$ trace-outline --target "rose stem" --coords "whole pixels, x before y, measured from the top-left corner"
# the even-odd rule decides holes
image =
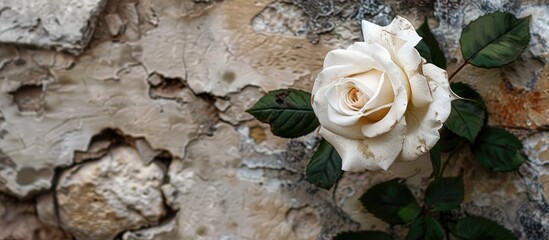
[[[336,193],[338,186],[339,182],[343,176],[343,173],[342,175],[335,183],[333,187],[332,196],[332,201],[335,202],[333,203],[337,205],[336,198]]]
[[[451,74],[448,80],[450,81],[460,70],[469,63],[469,59],[467,59],[458,69]]]
[[[453,151],[452,151],[444,163],[444,165],[442,167],[440,174],[440,176],[444,176],[443,175],[446,168],[449,164],[449,163],[455,156],[459,151],[458,150],[461,149],[461,146],[457,148],[458,149]]]

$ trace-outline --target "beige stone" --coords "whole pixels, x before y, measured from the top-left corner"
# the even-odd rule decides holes
[[[165,172],[155,163],[146,165],[138,151],[129,147],[118,147],[111,150],[108,155],[96,161],[87,162],[67,170],[61,176],[56,190],[60,219],[64,228],[74,235],[78,240],[95,239],[112,239],[118,234],[125,230],[135,229],[157,223],[166,213],[160,188],[163,182]]]
[[[44,48],[53,48],[57,50],[65,50],[75,54],[81,53],[88,43],[93,33],[95,26],[96,18],[103,8],[106,1],[102,0],[88,0],[84,1],[70,0],[63,0],[53,1],[43,0],[33,1],[3,0],[0,4],[0,16],[0,42],[8,44],[17,44],[32,45]]]
[[[37,217],[33,202],[25,202],[0,194],[0,239],[18,239],[49,240],[53,239],[60,240],[65,240],[72,239],[70,235],[57,227],[45,224]]]
[[[190,114],[194,111],[202,112],[205,108],[191,108],[183,106],[198,106],[194,103],[190,104],[178,103],[174,101],[155,101],[148,96],[147,74],[130,55],[132,47],[122,44],[105,43],[97,46],[82,56],[76,64],[67,70],[62,69],[45,72],[38,67],[49,80],[38,78],[23,78],[26,82],[18,78],[21,69],[15,66],[3,68],[3,72],[8,74],[1,85],[4,90],[0,95],[1,103],[0,109],[4,116],[2,128],[7,130],[0,147],[16,165],[0,170],[0,177],[5,183],[0,188],[18,196],[23,197],[37,190],[50,188],[52,176],[51,168],[55,166],[66,166],[72,163],[75,151],[86,151],[92,136],[107,128],[118,129],[133,136],[146,136],[153,149],[165,149],[176,155],[184,155],[185,144],[197,136],[200,123],[195,121],[209,121],[209,118],[199,118],[205,114]],[[22,114],[19,106],[13,102],[10,91],[29,85],[42,84],[45,96],[40,106],[41,111]],[[17,182],[17,171],[27,169],[41,174],[31,174],[29,179],[25,179],[23,185]],[[32,63],[29,53],[26,62]],[[13,62],[17,56],[11,56]],[[20,175],[19,180],[26,176]],[[40,52],[35,55],[45,54]]]

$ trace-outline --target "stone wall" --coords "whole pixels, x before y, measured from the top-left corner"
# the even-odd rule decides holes
[[[375,229],[389,232],[399,240],[405,236],[407,227],[390,227],[361,208],[358,198],[370,185],[395,177],[406,177],[418,197],[427,184],[431,169],[428,156],[413,162],[396,163],[385,172],[346,173],[335,188],[329,191],[312,186],[304,178],[305,167],[319,136],[314,133],[291,141],[273,136],[266,125],[259,123],[244,111],[269,90],[291,87],[309,91],[327,52],[360,40],[360,20],[365,19],[386,25],[396,15],[405,16],[417,27],[428,15],[434,32],[446,51],[450,73],[463,62],[458,47],[459,33],[468,22],[485,13],[499,10],[512,12],[520,17],[532,15],[530,46],[519,60],[501,69],[479,69],[469,66],[452,80],[470,83],[481,92],[489,108],[491,125],[510,129],[523,140],[529,160],[516,172],[497,174],[485,170],[464,150],[450,166],[451,175],[464,169],[466,192],[462,213],[482,215],[500,222],[522,239],[544,240],[549,238],[549,131],[549,6],[545,0],[451,1],[406,0],[318,0],[91,0],[33,1],[5,0],[0,2],[0,187],[0,239],[327,239],[344,230]]]

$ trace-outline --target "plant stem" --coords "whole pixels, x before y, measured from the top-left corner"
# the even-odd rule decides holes
[[[457,150],[452,151],[444,163],[444,165],[442,167],[440,175],[442,176],[443,175],[446,168],[449,164],[450,160],[451,161],[461,148],[461,147],[460,145],[457,149]]]
[[[341,176],[340,179],[338,179],[335,183],[334,188],[333,186],[332,196],[332,200],[335,205],[338,205],[336,201],[336,193],[338,186],[339,182],[343,176]]]
[[[458,69],[451,74],[448,80],[450,81],[455,75],[463,69],[463,67],[464,67],[469,63],[469,59],[467,59]]]
[[[442,223],[445,232],[446,238],[446,240],[450,240],[450,230],[448,226],[447,217],[446,213],[442,212],[440,213],[439,219]]]

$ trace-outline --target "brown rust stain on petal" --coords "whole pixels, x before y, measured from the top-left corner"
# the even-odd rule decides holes
[[[369,140],[362,140],[362,144],[358,144],[360,153],[364,156],[365,159],[375,159],[375,155],[374,154],[369,148],[369,146],[367,142]]]

